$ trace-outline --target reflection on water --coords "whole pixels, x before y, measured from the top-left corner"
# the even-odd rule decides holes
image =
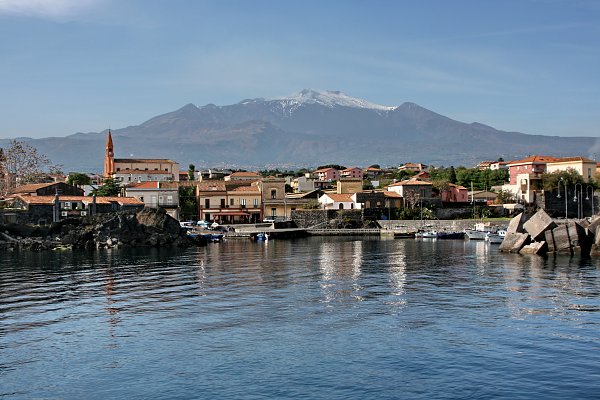
[[[395,240],[340,238],[311,238],[299,240],[266,242],[231,241],[191,250],[156,250],[0,254],[0,396],[4,398],[198,398],[279,398],[398,398],[449,398],[464,397],[499,398],[595,398],[600,389],[600,340],[600,270],[597,260],[562,257],[543,258],[504,254],[484,242]]]

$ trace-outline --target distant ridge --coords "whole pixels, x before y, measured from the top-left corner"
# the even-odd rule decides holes
[[[138,125],[112,130],[116,157],[130,157],[168,158],[178,161],[184,168],[191,162],[198,168],[213,166],[260,168],[266,166],[297,167],[333,163],[348,165],[367,166],[371,164],[394,165],[408,161],[439,165],[472,166],[483,160],[504,159],[517,159],[530,154],[542,154],[560,156],[586,156],[592,158],[594,153],[600,153],[600,139],[588,137],[563,137],[536,135],[502,131],[478,122],[465,123],[443,116],[412,102],[404,102],[397,106],[380,105],[349,96],[339,91],[305,89],[289,97],[273,99],[247,99],[231,105],[220,106],[209,104],[199,107],[190,103],[177,110],[154,117]],[[63,164],[66,171],[101,171],[106,135],[105,131],[97,133],[78,133],[69,136],[26,140],[37,147],[55,162]],[[8,141],[2,140],[0,146],[5,147]]]

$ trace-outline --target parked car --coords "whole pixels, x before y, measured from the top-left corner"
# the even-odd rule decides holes
[[[267,217],[263,219],[263,223],[264,222],[272,223],[275,222],[275,217]]]

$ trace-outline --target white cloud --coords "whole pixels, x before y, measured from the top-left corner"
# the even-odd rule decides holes
[[[103,0],[0,0],[0,14],[4,14],[44,18],[51,19],[61,19],[73,17],[81,12],[90,9]]]

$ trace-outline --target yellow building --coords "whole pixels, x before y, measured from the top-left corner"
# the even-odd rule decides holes
[[[596,161],[583,157],[577,156],[579,157],[560,158],[546,164],[546,172],[551,173],[561,171],[565,171],[568,169],[572,169],[578,172],[583,177],[585,182],[591,182],[596,171],[597,162]]]

